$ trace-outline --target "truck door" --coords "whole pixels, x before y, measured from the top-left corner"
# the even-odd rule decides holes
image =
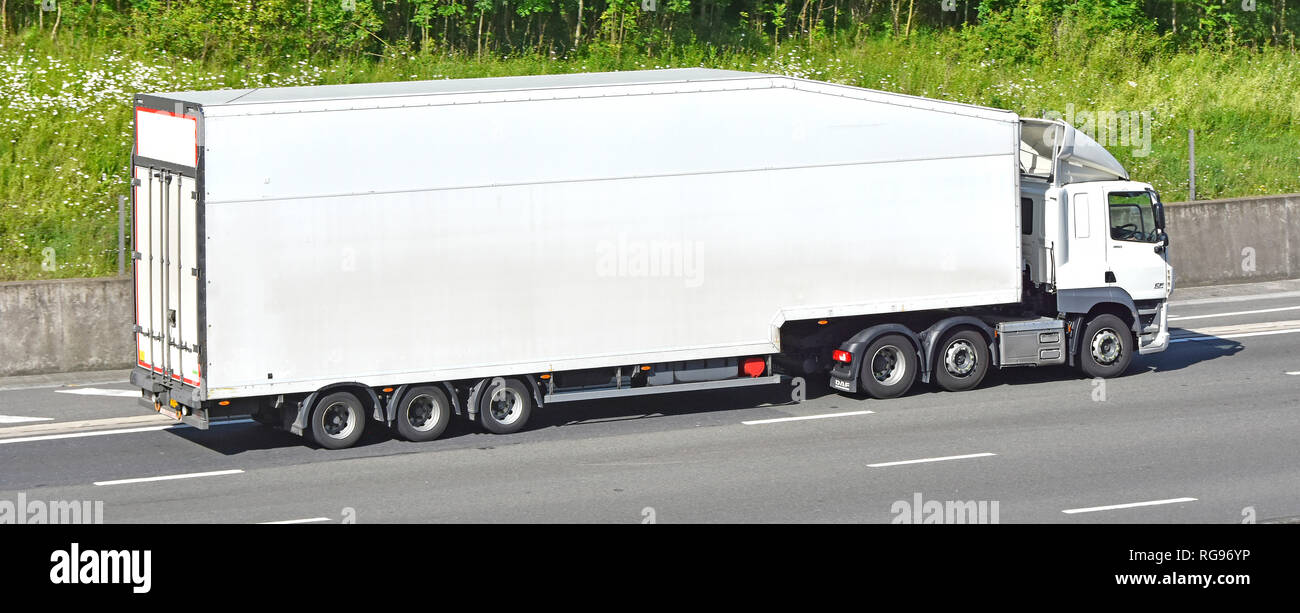
[[[1106,197],[1108,215],[1107,248],[1107,261],[1113,281],[1109,284],[1125,289],[1134,300],[1163,299],[1167,297],[1167,255],[1165,244],[1163,212],[1153,192],[1129,189],[1121,190],[1107,189]]]
[[[201,371],[198,342],[197,297],[198,279],[195,182],[193,178],[171,170],[139,165],[134,167],[135,179],[133,216],[134,264],[137,358],[138,365],[149,370],[154,378],[174,387],[182,385],[199,386]]]
[[[1062,197],[1056,205],[1060,211],[1054,216],[1058,225],[1054,247],[1057,264],[1056,283],[1058,290],[1105,287],[1109,279],[1106,257],[1104,194],[1097,183],[1083,183],[1067,186],[1061,193]]]

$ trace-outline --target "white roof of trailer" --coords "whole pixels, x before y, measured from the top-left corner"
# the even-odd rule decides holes
[[[147,95],[206,106],[220,106],[268,103],[324,101],[371,98],[507,91],[536,89],[691,82],[780,77],[780,75],[702,68],[669,69],[611,72],[551,74],[540,75],[331,85],[152,93]]]
[[[202,106],[207,117],[225,117],[313,111],[349,110],[527,100],[542,92],[541,98],[557,98],[552,93],[561,90],[571,93],[562,97],[582,98],[607,95],[606,89],[622,89],[624,93],[678,93],[682,84],[690,91],[782,88],[912,108],[950,113],[1003,122],[1018,122],[1020,116],[1007,110],[775,74],[703,68],[670,69],[396,82],[141,94],[139,101],[146,104],[162,101]],[[947,135],[922,128],[914,137],[943,139]]]

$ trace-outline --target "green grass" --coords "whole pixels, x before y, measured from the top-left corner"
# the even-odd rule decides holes
[[[1196,129],[1198,199],[1300,191],[1300,57],[1287,49],[1206,49],[1181,53],[1155,52],[1120,35],[1079,44],[1077,53],[1061,48],[1040,61],[1018,64],[979,58],[959,34],[919,35],[908,41],[877,38],[846,45],[786,46],[769,55],[719,51],[716,47],[691,46],[659,57],[596,50],[572,59],[531,56],[481,59],[428,54],[341,58],[315,63],[287,58],[256,65],[201,65],[186,59],[146,50],[119,51],[102,41],[61,41],[59,47],[32,36],[0,46],[0,280],[115,275],[118,195],[126,195],[131,136],[130,97],[134,92],[469,77],[693,66],[768,71],[883,90],[1004,108],[1029,116],[1065,109],[1150,112],[1154,124],[1150,155],[1134,155],[1131,147],[1109,147],[1137,180],[1151,182],[1169,202],[1187,198],[1187,129]]]

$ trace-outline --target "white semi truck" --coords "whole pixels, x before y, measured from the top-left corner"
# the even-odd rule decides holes
[[[1011,112],[769,74],[699,69],[649,71],[148,94],[136,96],[133,203],[137,362],[132,378],[148,406],[204,429],[216,417],[248,414],[336,449],[355,444],[368,424],[395,428],[407,440],[433,440],[459,415],[499,434],[519,431],[533,411],[569,401],[778,383],[785,377],[827,376],[835,390],[879,398],[899,397],[920,380],[950,391],[971,390],[993,368],[1071,364],[1098,378],[1124,373],[1134,355],[1162,351],[1168,343],[1165,306],[1172,282],[1161,201],[1150,185],[1129,180],[1126,170],[1096,142],[1062,122],[1022,118]]]

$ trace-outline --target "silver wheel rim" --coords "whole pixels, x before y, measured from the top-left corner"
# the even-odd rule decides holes
[[[1111,365],[1117,362],[1121,356],[1122,346],[1119,336],[1111,328],[1104,328],[1094,335],[1090,344],[1090,350],[1091,356],[1096,363],[1103,365]]]
[[[949,375],[959,378],[964,378],[974,373],[978,364],[977,354],[974,345],[967,340],[959,339],[949,344],[945,353],[945,369]]]
[[[354,408],[345,402],[336,402],[327,406],[322,413],[322,423],[324,431],[330,438],[339,439],[345,439],[356,429],[358,417]]]
[[[493,420],[503,425],[513,424],[521,418],[525,399],[516,391],[507,387],[503,387],[495,391],[490,398],[488,409]]]
[[[883,385],[890,386],[898,383],[906,373],[906,365],[901,351],[898,347],[887,345],[878,349],[872,357],[870,364],[873,379]]]
[[[426,432],[431,430],[439,424],[441,413],[441,406],[437,399],[427,394],[422,394],[412,399],[406,406],[406,414],[408,423],[415,431]]]

